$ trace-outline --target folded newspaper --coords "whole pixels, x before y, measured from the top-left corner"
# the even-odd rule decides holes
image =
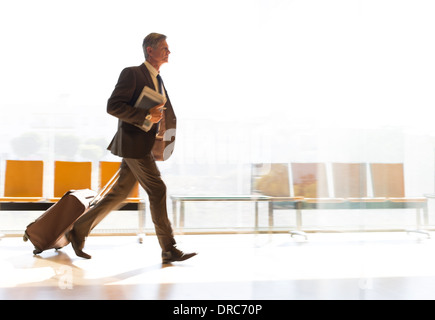
[[[166,102],[166,98],[161,94],[159,93],[147,86],[145,86],[142,91],[137,100],[134,106],[134,107],[142,109],[148,110],[158,105]],[[152,121],[145,120],[144,124],[142,125],[135,125],[145,131],[149,131],[154,123],[150,122]]]

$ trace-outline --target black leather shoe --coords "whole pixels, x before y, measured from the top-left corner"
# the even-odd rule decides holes
[[[91,255],[88,254],[82,251],[82,249],[84,246],[84,241],[78,241],[73,230],[70,231],[65,234],[65,235],[68,241],[70,241],[72,246],[74,250],[76,255],[83,258],[87,259],[91,259]]]
[[[162,263],[165,264],[169,264],[173,262],[180,261],[184,261],[191,258],[196,255],[198,254],[196,253],[185,253],[180,250],[176,248],[174,248],[170,251],[162,252]]]

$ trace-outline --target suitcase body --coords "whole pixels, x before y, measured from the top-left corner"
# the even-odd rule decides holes
[[[94,200],[97,194],[95,191],[88,189],[70,190],[56,203],[52,206],[36,220],[27,226],[23,239],[25,241],[30,240],[35,247],[34,254],[38,254],[48,249],[59,249],[65,246],[69,243],[65,236],[65,232],[69,231],[72,227],[75,221],[89,209],[91,201]]]

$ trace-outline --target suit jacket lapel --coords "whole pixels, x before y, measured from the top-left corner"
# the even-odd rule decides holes
[[[165,139],[163,140],[155,140],[152,149],[152,153],[156,161],[163,161],[168,159],[171,155],[174,149],[175,137],[176,121],[176,117],[169,99],[165,86],[163,85],[167,100],[165,107],[168,109],[165,112],[165,130],[172,129],[169,136],[164,135]],[[139,67],[144,76],[146,81],[145,85],[147,85],[154,90],[156,90],[149,71],[144,63]]]

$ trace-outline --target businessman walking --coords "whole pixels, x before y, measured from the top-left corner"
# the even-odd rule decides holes
[[[123,158],[121,164],[119,178],[111,191],[93,207],[76,221],[71,231],[66,234],[77,256],[88,259],[92,257],[83,251],[85,240],[94,227],[106,217],[110,212],[119,208],[130,193],[137,180],[148,195],[152,219],[158,240],[162,250],[162,263],[170,263],[176,261],[183,261],[196,255],[196,253],[185,253],[177,248],[171,224],[168,218],[166,204],[166,188],[156,164],[156,160],[166,160],[172,152],[174,146],[176,119],[172,106],[160,76],[160,68],[163,64],[168,62],[170,51],[164,34],[152,33],[145,37],[143,44],[143,49],[145,56],[145,62],[138,66],[125,68],[121,73],[114,90],[108,101],[107,108],[108,113],[118,118],[118,129],[108,148],[112,153]],[[145,85],[159,92],[166,97],[166,102],[147,111],[133,107]],[[141,127],[148,127],[152,125],[150,131],[145,131]]]

